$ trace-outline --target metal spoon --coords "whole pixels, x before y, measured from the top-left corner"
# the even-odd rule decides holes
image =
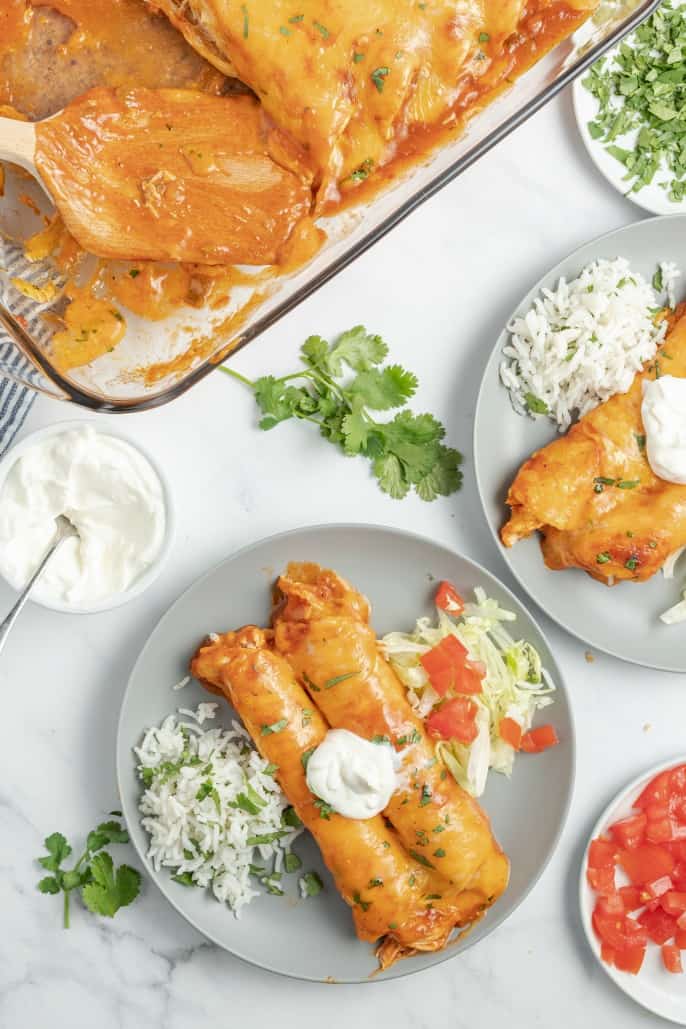
[[[28,598],[32,588],[51,558],[66,539],[79,536],[78,530],[66,515],[61,514],[55,519],[56,533],[40,562],[17,601],[5,619],[0,625],[0,650],[1,652],[12,627]]]

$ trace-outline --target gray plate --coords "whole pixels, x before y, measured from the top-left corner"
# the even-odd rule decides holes
[[[625,581],[609,589],[579,570],[551,571],[545,567],[537,538],[532,537],[509,549],[502,546],[498,533],[507,516],[506,493],[520,464],[536,450],[551,441],[557,433],[553,422],[544,417],[534,419],[516,414],[497,372],[508,333],[504,330],[485,369],[477,404],[474,431],[474,461],[478,487],[486,517],[499,549],[519,583],[552,619],[590,646],[630,662],[667,671],[686,672],[686,625],[664,626],[658,615],[678,601],[686,578],[686,554],[677,567],[675,580],[665,580],[661,573],[642,585]],[[650,282],[659,261],[674,261],[686,276],[686,215],[648,219],[608,234],[578,249],[544,276],[523,300],[511,317],[525,313],[542,287],[555,287],[560,277],[575,278],[585,265],[598,258],[624,257]],[[685,280],[678,280],[677,297],[683,296]]]
[[[146,858],[147,838],[140,825],[137,804],[140,794],[132,748],[140,740],[143,729],[158,723],[178,706],[193,707],[208,695],[195,683],[178,693],[170,688],[183,677],[192,651],[209,631],[221,631],[250,622],[268,623],[270,583],[289,560],[312,560],[337,569],[371,598],[375,630],[411,629],[418,615],[431,614],[434,580],[447,577],[468,594],[477,584],[519,616],[513,632],[534,643],[559,688],[551,714],[561,739],[559,746],[534,757],[520,756],[511,781],[493,773],[482,801],[513,867],[507,892],[472,933],[443,953],[407,959],[371,981],[399,977],[438,964],[487,936],[515,909],[539,877],[553,851],[566,816],[574,777],[574,731],[567,693],[545,638],[522,604],[486,570],[442,546],[415,535],[383,527],[334,525],[307,528],[266,539],[233,555],[193,584],[161,619],[137,661],[124,698],[118,730],[117,771],[123,810],[134,844],[147,871],[173,906],[205,936],[244,960],[277,973],[314,981],[366,982],[376,966],[371,947],[356,940],[349,910],[339,897],[310,837],[302,838],[295,843],[306,869],[315,868],[326,884],[324,893],[304,901],[297,899],[297,875],[287,876],[287,897],[258,897],[237,920],[206,892],[174,883],[167,872],[156,873]],[[221,722],[228,723],[232,713],[227,704],[221,712]]]

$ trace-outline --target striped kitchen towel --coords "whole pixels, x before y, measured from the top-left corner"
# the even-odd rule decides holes
[[[4,329],[0,325],[0,457],[6,452],[23,423],[36,397],[36,393],[26,385],[32,383],[41,384],[41,374],[21,352]],[[31,263],[26,260],[22,246],[4,237],[2,241],[2,274],[0,278],[0,300],[14,315],[24,319],[28,331],[40,342],[46,342],[50,331],[40,316],[44,309],[43,305],[23,296],[11,286],[10,281],[14,276],[29,281],[45,280],[45,267],[41,264]]]
[[[16,434],[20,429],[36,397],[35,393],[17,382],[3,376],[0,380],[0,457],[4,454],[11,444]],[[3,369],[9,365],[13,364],[18,368],[20,363],[28,364],[14,345],[4,333],[0,330],[0,368]]]

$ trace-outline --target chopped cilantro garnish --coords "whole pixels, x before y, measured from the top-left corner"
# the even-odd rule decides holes
[[[334,813],[334,808],[321,798],[317,798],[313,804],[319,809],[320,817],[326,820],[330,820],[331,813]]]
[[[358,671],[352,671],[334,677],[324,682],[323,686],[325,690],[327,690],[357,675]]]
[[[303,823],[292,806],[288,806],[284,811],[282,815],[282,824],[295,828],[301,827]]]
[[[593,65],[582,83],[598,101],[598,111],[587,127],[591,137],[603,143],[608,153],[624,166],[629,192],[638,192],[654,180],[673,202],[680,202],[686,195],[686,70],[684,63],[686,48],[686,11],[671,0],[665,0],[654,14],[614,51],[610,58],[603,58]],[[657,273],[653,281],[654,288],[660,292],[663,288],[661,273]],[[625,145],[620,146],[615,142],[621,138]]]
[[[315,896],[321,892],[323,888],[323,884],[321,879],[315,871],[309,871],[300,878],[300,883],[301,891],[305,896],[310,897]]]
[[[249,846],[255,846],[272,843],[277,840],[289,834],[290,830],[278,830],[270,832],[247,837],[246,844]]]
[[[606,551],[597,554],[596,559],[596,563],[601,564],[609,563],[612,559],[610,554]]]
[[[390,69],[386,65],[375,69],[371,74],[371,79],[375,87],[379,93],[383,92],[386,77],[390,74]]]
[[[302,753],[301,758],[301,762],[304,769],[307,770],[307,765],[311,756],[316,748],[310,748]]]
[[[410,856],[414,858],[417,862],[425,867],[430,868],[434,868],[430,861],[422,854],[410,848],[409,852]]]
[[[352,896],[353,896],[353,900],[356,905],[360,906],[363,912],[367,911],[371,905],[371,902],[363,900],[360,895],[359,891],[355,891]]]
[[[287,873],[292,873],[298,870],[302,867],[302,862],[299,856],[292,852],[287,852],[284,858],[284,866]]]
[[[525,393],[525,401],[528,411],[533,414],[549,414],[549,407],[545,402],[530,392]]]
[[[264,736],[279,733],[288,726],[288,720],[284,718],[267,725],[262,725],[261,730],[261,735]]]

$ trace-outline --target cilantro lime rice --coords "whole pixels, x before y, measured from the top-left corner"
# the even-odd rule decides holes
[[[230,729],[203,728],[204,721],[215,718],[216,703],[201,703],[195,711],[184,709],[166,718],[160,726],[148,729],[135,753],[138,759],[138,774],[145,788],[139,804],[143,826],[151,838],[147,854],[156,870],[167,868],[174,872],[172,879],[186,886],[209,887],[217,900],[228,904],[237,917],[241,909],[263,891],[281,896],[283,875],[301,869],[301,859],[290,850],[294,840],[302,831],[301,824],[275,780],[275,766],[270,766],[256,751],[246,731],[234,720]]]

